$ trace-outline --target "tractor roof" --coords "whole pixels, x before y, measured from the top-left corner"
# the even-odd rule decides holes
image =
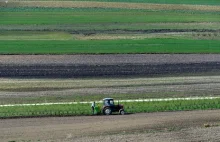
[[[102,100],[113,100],[113,98],[105,98]]]

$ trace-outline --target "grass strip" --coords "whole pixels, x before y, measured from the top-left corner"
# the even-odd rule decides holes
[[[153,11],[149,12],[0,12],[0,18],[1,16],[0,25],[9,25],[7,24],[16,25],[23,24],[30,25],[34,24],[37,25],[41,25],[54,24],[58,25],[63,24],[96,24],[119,23],[193,23],[200,22],[198,23],[205,22],[220,22],[219,14],[201,13],[184,13],[156,11]]]
[[[87,115],[91,115],[91,111],[90,104],[70,104],[66,105],[56,105],[28,106],[4,107],[0,107],[0,118],[24,117],[33,117],[52,116],[70,116]],[[147,102],[123,102],[124,106],[127,113],[133,113],[150,112],[154,112],[175,111],[196,110],[218,109],[220,109],[220,99],[212,99],[208,100],[206,99],[204,100],[187,100],[169,101]],[[100,105],[102,104],[97,104]]]
[[[73,105],[52,105],[32,106],[25,106],[7,107],[1,107],[0,110],[0,118],[17,117],[30,117],[47,116],[66,116],[70,115],[72,116],[83,115],[87,115],[91,113],[91,111],[88,104],[79,104],[75,105],[75,104]]]
[[[220,107],[220,99],[214,99],[212,100],[185,100],[171,101],[153,102],[141,102],[123,103],[125,104],[125,108],[129,113],[133,113],[150,112],[156,112],[175,111],[181,111],[198,110],[217,109],[219,109]]]
[[[197,5],[177,4],[163,4],[143,3],[138,3],[118,2],[106,2],[88,1],[9,1],[8,3],[2,2],[0,3],[0,7],[61,7],[66,8],[70,7],[75,8],[112,8],[131,9],[143,9],[162,10],[191,10],[210,11],[220,11],[219,8],[218,4],[214,5]]]
[[[2,31],[0,34],[0,40],[71,40],[73,39],[73,35],[69,33],[65,32],[47,32],[33,31],[35,32],[29,31]]]
[[[114,54],[145,53],[220,53],[220,40],[193,40],[171,39],[145,39],[143,40],[87,40],[83,41],[78,40],[56,41],[49,41],[51,40],[44,41],[28,40],[16,41],[0,40],[0,54]]]
[[[51,7],[1,7],[0,12],[154,12],[155,10],[147,9],[129,9],[111,8],[96,8],[98,7],[92,8],[75,8]],[[220,13],[220,11],[205,11],[191,10],[187,10],[181,9],[183,10],[156,10],[157,12],[168,12],[181,13],[198,14],[214,14],[219,15]]]

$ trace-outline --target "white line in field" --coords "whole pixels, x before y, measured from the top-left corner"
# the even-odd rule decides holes
[[[123,102],[146,102],[161,101],[170,101],[185,100],[201,100],[212,99],[216,99],[220,98],[220,97],[191,97],[187,98],[168,98],[152,99],[144,99],[128,100],[115,100],[116,103],[118,101]],[[90,101],[86,101],[88,102],[65,102],[49,103],[45,103],[29,104],[14,104],[0,105],[0,107],[7,107],[22,106],[35,106],[50,105],[71,104],[89,104],[93,102]],[[102,103],[102,101],[94,101],[97,103]]]

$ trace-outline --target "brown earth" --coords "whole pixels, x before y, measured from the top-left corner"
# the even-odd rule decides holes
[[[39,64],[43,65],[48,64],[62,65],[63,64],[67,65],[72,64],[79,64],[98,65],[102,65],[123,64],[175,64],[194,63],[215,62],[220,62],[220,55],[218,54],[108,54],[106,55],[1,55],[0,58],[0,64],[15,65],[34,65]]]
[[[138,54],[125,54],[123,55],[120,54],[116,55],[4,55],[0,56],[0,77],[30,77],[53,78],[61,78],[84,77],[92,77],[96,76],[102,77],[123,76],[146,76],[183,74],[188,73],[192,74],[205,73],[211,73],[219,74],[220,68],[219,64],[220,62],[220,55],[216,54]]]
[[[121,116],[122,115],[100,116],[91,116],[69,117],[34,118],[18,119],[6,119],[0,120],[0,138],[2,142],[13,141],[83,141],[151,141],[178,141],[182,142],[195,141],[220,141],[220,110],[207,110],[205,111],[194,111],[172,112],[148,113],[133,114]]]

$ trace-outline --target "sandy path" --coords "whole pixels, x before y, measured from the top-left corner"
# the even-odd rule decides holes
[[[91,136],[98,141],[100,138],[104,140],[107,139],[103,136],[111,134],[120,134],[114,136],[115,138],[119,137],[125,140],[123,134],[127,133],[131,136],[131,132],[135,136],[141,134],[138,132],[149,132],[142,135],[147,135],[151,138],[156,139],[155,135],[151,132],[164,131],[161,133],[171,133],[169,130],[173,130],[172,133],[176,133],[180,134],[175,137],[178,139],[182,138],[188,130],[185,130],[182,136],[181,129],[191,129],[191,131],[204,131],[198,128],[204,127],[204,124],[219,125],[220,119],[220,110],[209,110],[207,111],[170,112],[154,113],[147,113],[126,115],[122,116],[118,115],[106,116],[92,116],[70,117],[62,117],[40,118],[18,119],[8,119],[0,121],[0,136],[1,140],[5,141],[14,140],[31,140],[35,141],[39,140],[58,141],[69,141],[80,140],[85,141]],[[213,133],[213,134],[207,137],[207,136],[198,137],[199,139],[204,138],[204,140],[208,138],[212,139],[211,137],[215,134],[215,138],[220,138],[220,133]],[[220,131],[219,127],[211,127],[214,132]],[[191,138],[188,136],[189,140]]]
[[[67,64],[65,65],[72,64],[76,64],[101,65],[124,64],[168,64],[189,63],[193,63],[214,62],[220,62],[220,55],[218,54],[115,54],[117,55],[111,54],[107,54],[109,55],[1,55],[0,58],[0,64],[20,64],[24,65],[37,64]]]

